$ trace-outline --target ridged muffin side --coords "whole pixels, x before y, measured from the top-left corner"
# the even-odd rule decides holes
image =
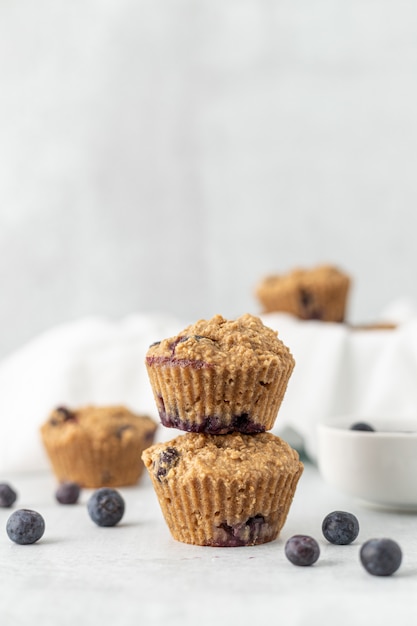
[[[218,314],[209,320],[201,320],[187,327],[175,337],[164,339],[151,345],[146,356],[146,366],[161,422],[164,426],[177,428],[189,432],[198,432],[210,434],[225,434],[237,431],[245,433],[264,432],[273,428],[277,414],[283,400],[295,362],[291,352],[278,337],[278,333],[263,324],[259,318],[248,313],[234,320],[227,320]]]
[[[153,443],[157,425],[149,416],[135,414],[123,406],[87,406],[74,409],[62,406],[53,410],[45,423],[41,426],[41,437],[53,471],[58,481],[73,481],[86,488],[96,488],[104,486],[117,487],[136,484],[142,475],[144,467],[141,457],[142,452]]]
[[[303,467],[296,452],[285,441],[270,433],[261,433],[254,435],[235,433],[224,435],[210,435],[187,433],[170,441],[153,445],[142,453],[142,458],[148,471],[164,517],[174,539],[186,543],[205,546],[234,547],[262,544],[276,539],[285,523]]]

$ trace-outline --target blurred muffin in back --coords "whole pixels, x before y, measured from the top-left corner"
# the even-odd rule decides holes
[[[323,265],[310,269],[297,268],[286,274],[280,275],[271,275],[264,278],[256,287],[255,294],[261,305],[264,313],[277,312],[283,312],[291,314],[300,319],[309,320],[313,319],[328,322],[343,322],[345,318],[351,280],[349,276],[337,268],[331,265]]]

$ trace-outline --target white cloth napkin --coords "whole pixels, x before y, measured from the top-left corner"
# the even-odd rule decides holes
[[[382,418],[417,418],[417,317],[411,303],[403,301],[392,305],[381,315],[381,319],[399,324],[394,330],[357,330],[342,324],[322,323],[318,321],[302,321],[283,314],[270,314],[261,316],[265,324],[277,330],[280,337],[293,353],[296,363],[273,430],[295,444],[302,445],[312,460],[317,460],[317,422],[340,416],[350,416],[353,421],[368,421],[376,427]]]
[[[40,335],[0,364],[0,406],[1,426],[0,449],[0,472],[33,471],[50,467],[40,439],[39,429],[51,410],[59,404],[74,407],[90,404],[123,404],[135,411],[148,414],[159,422],[144,363],[145,355],[151,342],[175,335],[187,324],[163,315],[134,315],[119,321],[111,321],[97,317],[84,319],[56,327]],[[157,430],[161,439],[166,435],[162,427]]]
[[[176,335],[189,323],[168,316],[142,314],[115,321],[99,318],[89,318],[57,327],[41,335],[0,363],[0,415],[2,421],[0,443],[0,472],[35,471],[49,467],[38,430],[53,407],[62,404],[74,407],[90,403],[103,404],[124,404],[133,410],[149,414],[159,421],[144,362],[146,351],[153,341]],[[296,363],[273,432],[287,438],[292,444],[301,442],[312,459],[316,459],[316,426],[318,421],[332,416],[351,415],[353,419],[371,419],[374,423],[381,417],[417,417],[417,317],[412,308],[399,304],[384,314],[382,318],[400,322],[396,330],[353,330],[345,325],[298,320],[286,314],[270,314],[261,316],[265,324],[277,330],[280,337],[293,353]],[[168,440],[179,432],[159,426],[156,440]]]

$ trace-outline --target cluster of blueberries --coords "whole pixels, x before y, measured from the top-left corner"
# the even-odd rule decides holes
[[[114,526],[122,519],[125,509],[125,501],[117,490],[109,488],[100,488],[93,493],[87,503],[87,510],[90,517],[98,526]],[[11,514],[6,525],[6,531],[11,541],[22,545],[35,543],[43,536],[45,529],[45,522],[41,514],[31,509],[18,509]],[[80,486],[73,482],[62,482],[55,493],[56,500],[62,504],[75,504],[78,500],[80,493]],[[0,507],[11,507],[17,499],[17,492],[8,483],[0,483]]]
[[[389,576],[398,570],[402,561],[402,551],[398,543],[391,539],[385,538],[369,539],[369,540],[362,544],[360,551],[360,560],[366,571],[375,576]],[[322,532],[326,540],[333,544],[340,545],[348,545],[356,539],[359,533],[359,522],[354,514],[343,511],[333,511],[326,516],[322,523]],[[320,550],[318,542],[312,537],[307,535],[295,535],[288,539],[285,545],[285,554],[289,561],[298,566],[308,566],[314,564],[320,556]]]

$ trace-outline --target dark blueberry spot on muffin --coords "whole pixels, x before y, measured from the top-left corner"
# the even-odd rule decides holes
[[[158,412],[160,416],[165,416],[166,413],[164,400],[162,396],[160,395],[158,395],[156,401]]]
[[[148,431],[147,433],[146,431],[144,438],[146,443],[152,442],[154,438],[154,431]]]
[[[75,422],[77,421],[74,413],[69,409],[65,406],[59,406],[55,408],[49,422],[53,425],[56,425],[65,422]]]
[[[314,320],[321,320],[323,316],[321,311],[317,309],[318,310],[312,310],[310,314],[309,315],[309,319]]]
[[[321,320],[323,316],[321,310],[317,308],[314,299],[314,294],[305,288],[300,288],[299,297],[301,311],[301,315],[304,319],[317,320]]]
[[[192,335],[192,339],[193,338],[197,341],[203,340],[204,339],[213,342],[214,344],[216,340],[212,338],[200,335]]]
[[[251,427],[251,421],[248,415],[248,414],[245,413],[238,416],[234,416],[233,423],[234,429],[240,432],[246,432],[250,431]]]
[[[59,406],[54,410],[57,412],[61,414],[63,419],[66,420],[74,419],[74,416],[71,410],[64,406]]]
[[[101,476],[101,483],[104,487],[105,486],[111,483],[112,479],[112,475],[110,471],[106,469],[102,471]]]
[[[219,541],[217,545],[227,547],[236,547],[249,545],[253,545],[262,540],[265,529],[265,518],[261,515],[256,515],[256,516],[249,518],[244,522],[239,524],[231,525],[224,523],[217,527],[224,531],[223,538]]]
[[[149,347],[150,348],[158,345],[162,342],[160,341],[156,341],[152,343],[151,343]]]
[[[189,338],[185,336],[179,336],[181,337],[177,337],[174,341],[169,344],[169,349],[171,350],[171,354],[174,355],[176,347],[178,344],[183,342],[187,340]]]
[[[230,419],[226,419],[222,416],[203,416],[200,421],[189,421],[181,419],[178,413],[167,413],[161,399],[158,405],[158,409],[160,420],[163,426],[170,428],[174,428],[185,431],[218,435],[230,433],[236,431],[248,434],[263,432],[265,431],[265,426],[257,423],[252,420],[248,414],[235,415]]]
[[[173,447],[167,447],[159,456],[159,457],[155,464],[155,473],[156,477],[160,482],[163,477],[165,477],[169,470],[177,464],[179,460],[180,455],[177,449]]]
[[[224,425],[223,421],[220,417],[216,416],[211,416],[206,418],[203,422],[201,426],[201,432],[208,432],[214,434],[220,433],[224,429]]]
[[[117,428],[117,429],[115,432],[115,436],[119,439],[121,439],[123,437],[123,433],[126,431],[131,430],[134,428],[132,426],[128,424],[125,424],[121,426]]]
[[[199,335],[193,335],[189,336],[181,336],[177,337],[174,341],[169,344],[170,351],[173,356],[175,353],[176,346],[181,343],[183,343],[187,341],[191,338],[193,338],[198,341],[202,340],[203,339],[209,339],[209,338]]]
[[[313,298],[312,294],[308,290],[304,288],[300,288],[300,302],[303,309],[309,309],[310,307],[313,303]]]

